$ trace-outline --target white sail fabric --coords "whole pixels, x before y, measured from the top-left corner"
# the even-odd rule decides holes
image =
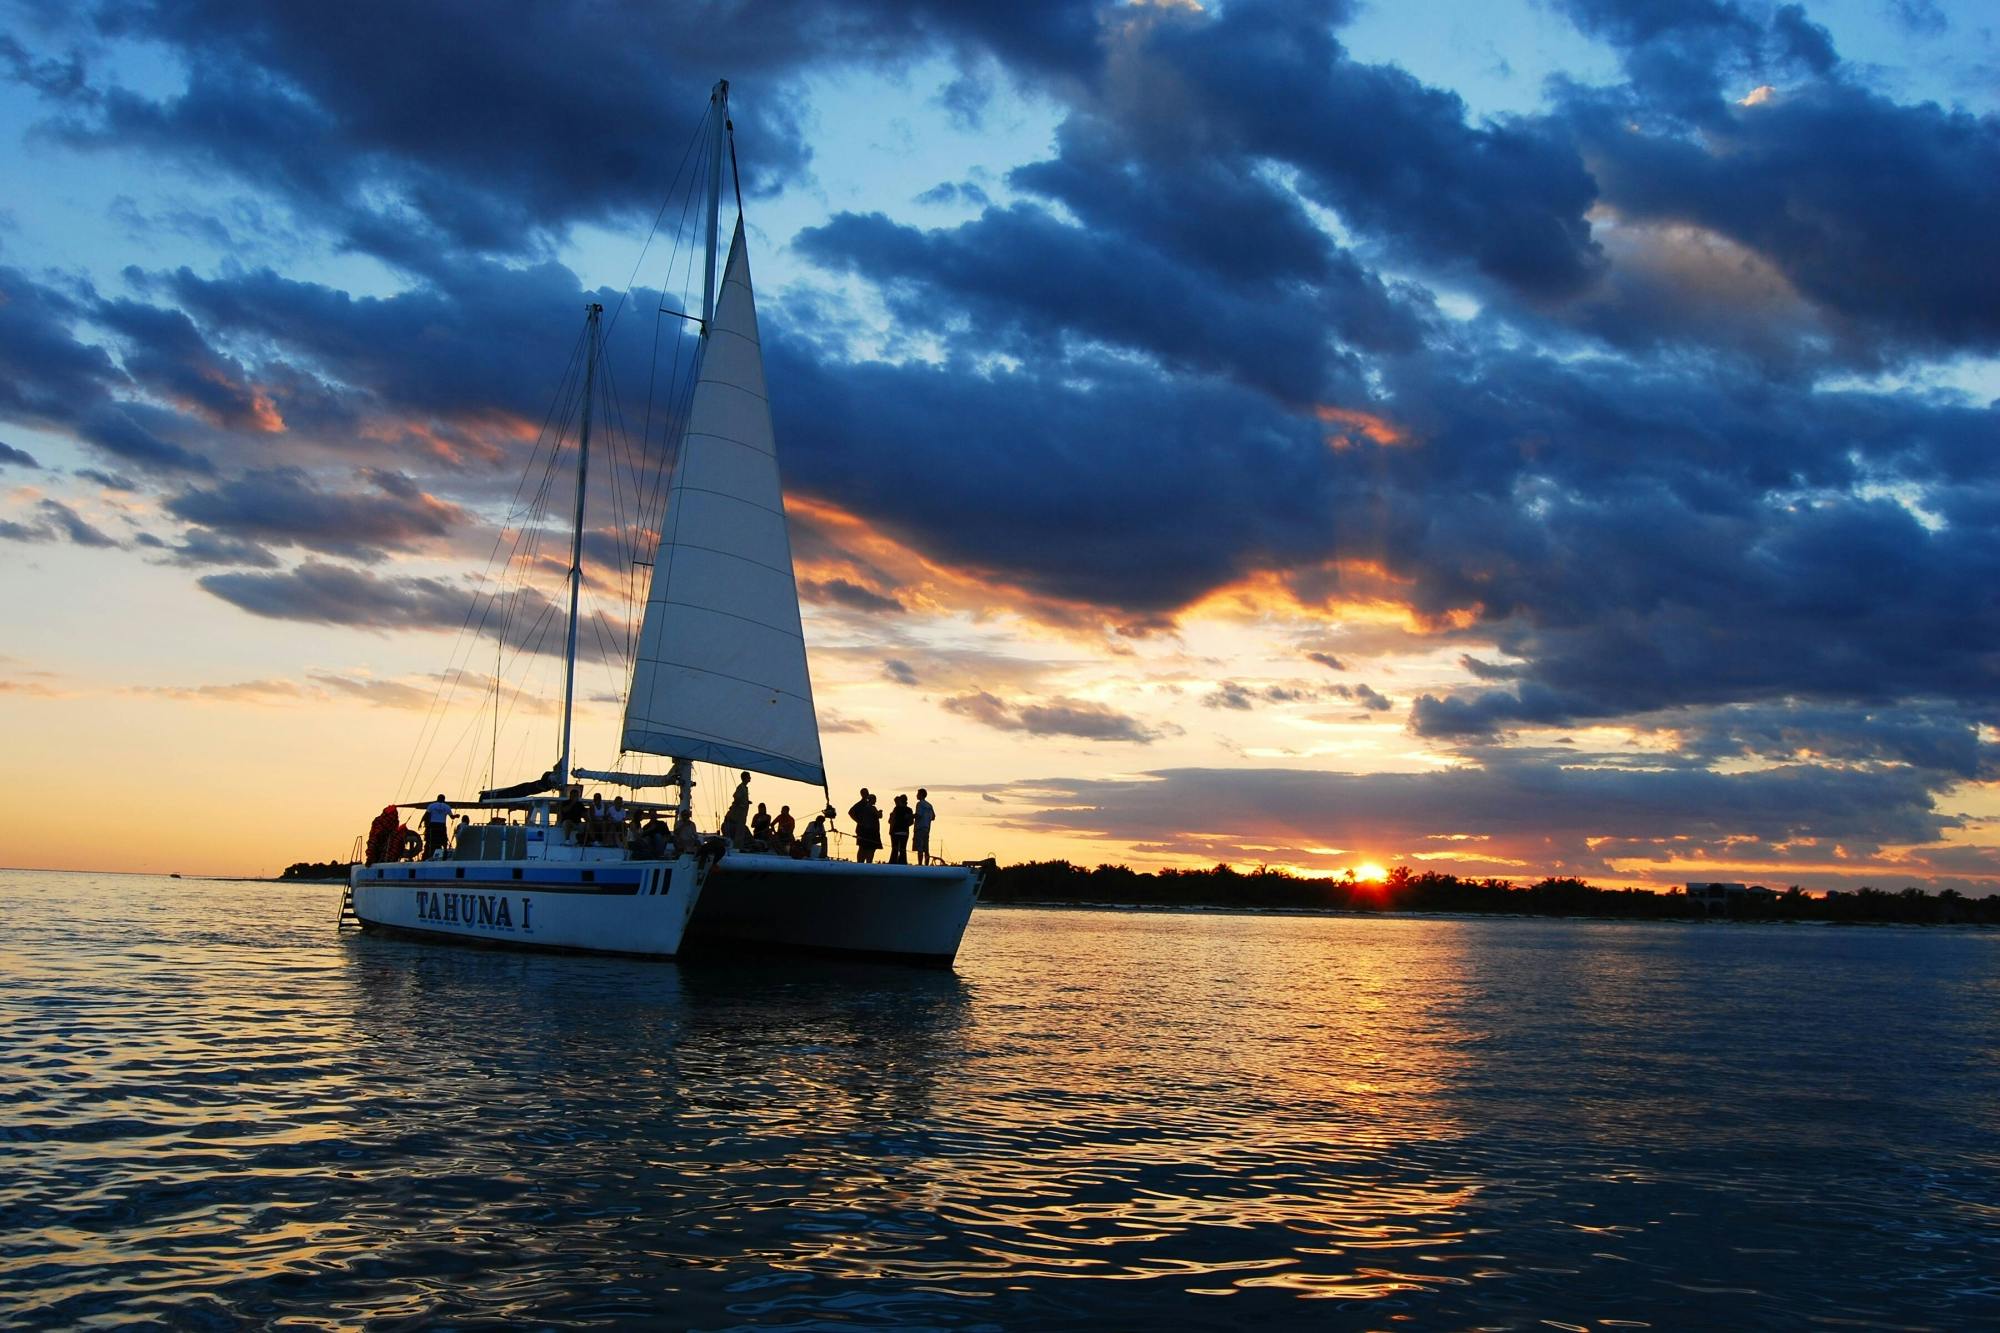
[[[707,762],[824,785],[824,768],[812,697],[744,237],[738,221],[688,414],[686,432],[671,480],[622,733],[622,748]]]

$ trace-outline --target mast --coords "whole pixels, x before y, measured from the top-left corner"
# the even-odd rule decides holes
[[[569,609],[566,648],[561,755],[555,771],[559,787],[567,789],[571,762],[571,739],[580,600],[580,587],[588,456],[594,392],[594,379],[599,351],[599,322],[603,306],[592,302],[587,307],[587,354],[580,427],[569,587]]]
[[[702,349],[705,354],[713,321],[717,293],[716,274],[723,154],[729,132],[728,81],[720,78],[711,92],[709,163],[707,190],[707,226],[701,331]],[[692,818],[693,762],[686,757],[676,757],[669,774],[678,786],[677,818]]]
[[[717,82],[712,92],[711,101],[706,257],[703,302],[702,336],[705,344],[713,317],[716,294],[716,265],[718,245],[718,223],[721,192],[723,158],[729,121],[727,109],[728,81],[724,79]]]

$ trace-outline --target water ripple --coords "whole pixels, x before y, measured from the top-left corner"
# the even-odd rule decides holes
[[[1614,1328],[1828,1324],[1946,1328],[2000,1320],[2000,1050],[1992,1038],[2000,939],[1983,933],[981,911],[956,974],[820,964],[693,967],[503,954],[334,935],[332,889],[8,873],[0,884],[0,1322],[16,1327],[517,1324],[826,1328],[1378,1326]]]

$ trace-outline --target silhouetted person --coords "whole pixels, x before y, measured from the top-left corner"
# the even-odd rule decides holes
[[[558,809],[558,822],[572,844],[581,845],[589,814],[588,808],[584,803],[580,786],[570,786],[564,803]]]
[[[678,817],[673,835],[674,849],[681,854],[693,854],[700,851],[702,839],[691,817],[684,814]]]
[[[856,859],[860,862],[873,862],[875,856],[881,847],[881,813],[875,802],[873,794],[863,787],[859,800],[847,812],[855,824],[855,834],[857,846]]]
[[[911,828],[914,822],[914,814],[909,805],[907,794],[898,794],[887,817],[890,842],[889,864],[908,865],[907,847]]]
[[[827,845],[826,815],[816,815],[808,824],[800,838],[794,855],[803,858],[824,858]]]
[[[789,809],[789,805],[784,805],[773,821],[771,835],[774,850],[788,851],[795,840],[796,822]]]
[[[453,812],[443,793],[439,793],[435,801],[425,809],[424,856],[429,859],[446,846],[449,823]]]
[[[758,803],[755,814],[750,821],[750,831],[753,839],[769,843],[772,832],[772,820],[764,803]]]
[[[747,771],[741,771],[739,783],[734,792],[720,829],[721,835],[733,844],[739,844],[749,836],[748,818],[750,805],[749,786],[752,775]]]
[[[914,808],[913,847],[919,865],[927,865],[933,863],[930,848],[930,831],[935,818],[935,810],[927,799],[927,789],[920,788],[917,794],[918,799]]]

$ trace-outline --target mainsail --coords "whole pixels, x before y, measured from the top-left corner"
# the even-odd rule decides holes
[[[709,762],[821,785],[825,782],[742,225],[738,220],[667,500],[622,732],[621,748]]]

